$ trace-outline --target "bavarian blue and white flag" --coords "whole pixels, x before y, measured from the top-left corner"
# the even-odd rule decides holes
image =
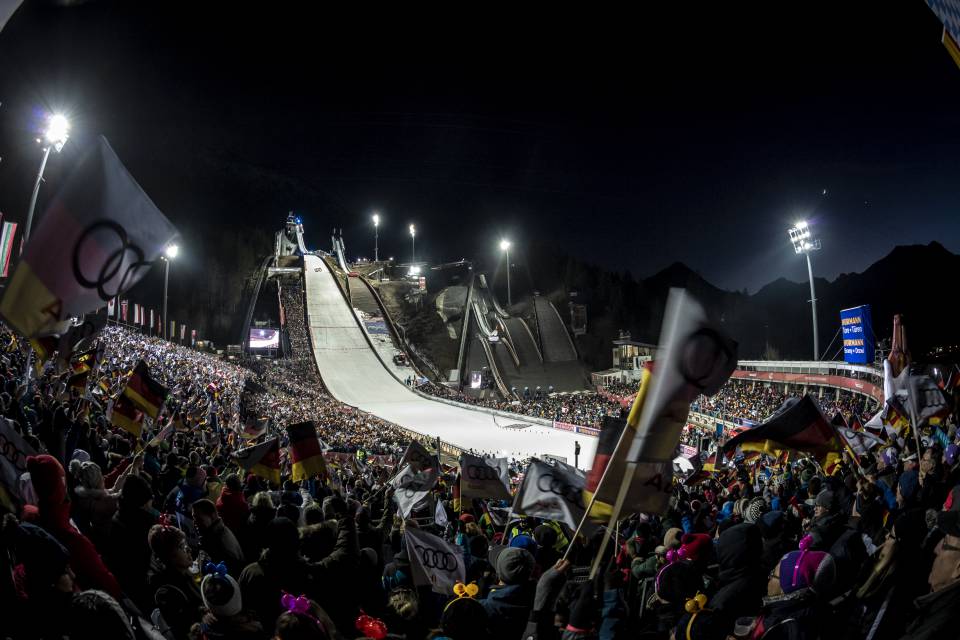
[[[420,529],[406,528],[404,533],[414,584],[418,586],[430,585],[433,591],[449,597],[453,592],[454,584],[465,581],[465,567],[462,549],[434,535]]]

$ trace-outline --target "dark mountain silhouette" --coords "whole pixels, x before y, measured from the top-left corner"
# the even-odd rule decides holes
[[[589,335],[579,338],[581,353],[591,366],[598,368],[610,365],[610,342],[621,328],[630,331],[634,339],[656,343],[669,288],[686,287],[740,344],[741,359],[777,358],[809,360],[813,356],[809,283],[777,279],[751,295],[719,289],[682,263],[675,263],[645,279],[635,281],[630,274],[613,273],[571,258],[544,253],[535,258],[547,261],[536,270],[531,258],[531,277],[552,285],[556,302],[566,305],[566,295],[575,290],[575,302],[588,305]],[[815,278],[821,355],[827,359],[842,359],[839,317],[839,310],[870,303],[876,339],[888,339],[892,330],[892,318],[895,313],[903,314],[911,351],[919,356],[938,346],[955,343],[958,332],[952,322],[945,320],[943,308],[951,293],[947,285],[953,274],[960,272],[960,258],[935,241],[927,245],[899,246],[861,273],[842,274],[833,280]]]

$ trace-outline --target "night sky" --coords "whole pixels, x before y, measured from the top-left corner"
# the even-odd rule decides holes
[[[960,72],[940,43],[940,23],[921,0],[893,3],[794,3],[791,12],[772,13],[766,2],[753,11],[704,13],[683,2],[684,13],[612,12],[582,13],[546,6],[536,14],[521,15],[507,5],[457,13],[388,14],[371,4],[355,15],[278,10],[279,3],[221,4],[219,11],[200,14],[195,3],[93,2],[67,7],[28,1],[0,35],[0,211],[9,219],[23,219],[40,151],[33,139],[42,109],[63,109],[73,121],[73,139],[51,162],[43,194],[49,195],[84,145],[102,132],[160,208],[184,231],[184,260],[203,248],[203,235],[227,223],[275,231],[289,209],[302,215],[313,245],[326,248],[329,228],[342,226],[350,256],[372,254],[371,212],[382,213],[381,256],[409,257],[408,223],[417,223],[418,256],[433,260],[494,257],[501,233],[514,239],[516,262],[523,262],[523,246],[536,237],[598,264],[647,276],[675,261],[683,261],[719,287],[752,290],[778,277],[805,280],[805,265],[791,251],[785,228],[802,216],[814,222],[825,247],[815,258],[816,274],[828,277],[865,268],[897,244],[939,242],[960,253],[957,195],[960,188]]]

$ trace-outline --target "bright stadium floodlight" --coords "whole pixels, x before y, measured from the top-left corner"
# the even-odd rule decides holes
[[[510,275],[510,252],[509,252],[511,245],[510,241],[502,238],[499,244],[501,250],[505,255],[507,282],[507,297],[508,307],[512,306],[511,286]]]
[[[380,217],[378,213],[374,213],[372,216],[372,219],[375,230],[375,243],[374,262],[378,262],[378,229],[380,221]]]
[[[414,224],[409,224],[409,231],[411,238],[411,264],[415,262],[415,243],[416,229]]]
[[[167,339],[168,326],[167,319],[168,286],[169,274],[169,268],[170,262],[178,256],[180,247],[176,244],[169,244],[164,251],[164,255],[160,257],[164,263],[164,278],[162,311],[163,323],[161,335]]]
[[[812,237],[812,233],[807,221],[801,220],[788,230],[788,235],[796,254],[803,254],[806,258],[810,288],[813,330],[813,361],[819,360],[819,349],[815,290],[810,253],[821,248],[820,240]]]
[[[36,140],[44,146],[44,152],[36,179],[30,202],[22,241],[20,246],[22,250],[29,238],[32,226],[32,220],[40,186],[48,159],[52,150],[59,153],[68,140],[70,125],[66,117],[61,114],[52,114],[47,117],[47,122],[41,138]]]
[[[61,114],[52,114],[48,119],[46,128],[44,132],[44,138],[47,143],[53,146],[56,151],[60,152],[68,139],[70,126],[66,117]]]

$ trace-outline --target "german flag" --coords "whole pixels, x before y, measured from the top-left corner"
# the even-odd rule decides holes
[[[286,426],[289,439],[288,445],[292,467],[292,478],[294,482],[310,478],[318,474],[326,474],[326,466],[315,425],[312,421]]]
[[[236,452],[237,461],[240,466],[248,472],[266,479],[275,484],[280,484],[281,473],[279,437],[276,437],[263,443],[242,449]]]
[[[905,438],[909,437],[910,431],[910,422],[906,410],[898,400],[891,398],[887,403],[887,411],[883,421],[897,436]]]
[[[151,418],[156,419],[163,403],[167,396],[168,390],[151,378],[146,363],[141,359],[133,371],[122,394]]]
[[[819,408],[808,394],[800,399],[792,398],[787,400],[776,413],[758,427],[742,432],[724,444],[724,450],[731,451],[739,447],[744,451],[757,451],[779,457],[785,449],[810,453],[823,463],[831,454],[835,455],[842,450],[842,445],[834,427],[823,415]]]
[[[58,339],[52,336],[45,336],[37,338],[30,338],[29,342],[35,353],[34,365],[37,376],[42,373],[44,364],[49,360],[57,349],[58,345]]]
[[[702,470],[712,473],[717,471],[717,453],[715,452],[710,455],[702,465]]]
[[[71,366],[75,374],[78,374],[90,371],[96,366],[97,360],[97,349],[92,349],[78,354],[72,359]]]
[[[138,438],[140,437],[143,426],[143,414],[125,395],[121,395],[114,401],[111,413],[111,423],[129,432]]]
[[[81,390],[81,391],[86,389],[88,382],[90,373],[90,369],[86,369],[85,371],[77,372],[70,376],[68,383],[69,387]]]
[[[589,504],[595,492],[597,497],[589,513],[590,517],[600,520],[608,520],[612,514],[612,508],[621,482],[626,471],[626,460],[629,444],[634,438],[643,403],[650,385],[651,372],[648,366],[642,369],[639,389],[627,420],[609,416],[604,417],[592,468],[587,476],[583,492],[583,500],[585,505]],[[617,445],[623,437],[625,445],[617,452]],[[606,484],[599,486],[606,472]],[[623,509],[631,509],[630,504],[625,504]]]

